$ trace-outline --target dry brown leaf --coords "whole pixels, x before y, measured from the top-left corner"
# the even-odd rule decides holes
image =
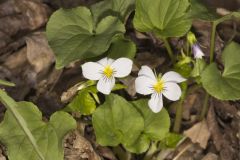
[[[30,32],[44,26],[47,22],[51,12],[50,8],[46,5],[45,4],[35,0],[9,0],[2,3],[0,5],[0,54],[2,54],[8,52],[12,52],[23,46],[25,42],[24,36],[28,34]]]
[[[191,139],[192,142],[195,143],[199,143],[200,146],[205,149],[207,147],[208,141],[210,137],[210,132],[208,128],[207,124],[205,120],[204,120],[200,122],[199,122],[196,124],[191,128],[185,131],[184,130],[184,135]]]
[[[48,18],[51,12],[48,6],[43,3],[41,3],[35,0],[24,0],[18,1],[20,0],[15,0],[15,3],[20,10],[23,15],[24,16],[30,30],[34,30],[44,25],[45,25],[48,20]]]
[[[219,151],[220,151],[222,147],[223,142],[224,144],[223,140],[223,136],[222,135],[219,127],[216,120],[216,117],[213,106],[211,105],[208,112],[207,119],[207,124],[208,122],[210,133],[211,131],[213,141],[215,146],[218,152]]]
[[[202,158],[202,160],[218,160],[218,156],[216,154],[209,152],[207,155]]]
[[[65,145],[65,150],[64,148],[65,155],[64,153],[65,158],[63,159],[68,160],[81,160],[85,159],[92,160],[101,160],[101,159],[98,154],[97,155],[93,148],[90,142],[82,136],[80,135],[78,131],[74,131],[73,134],[70,134],[67,139]]]
[[[27,48],[27,58],[29,62],[34,68],[35,71],[38,75],[38,73],[46,71],[54,62],[55,60],[54,54],[50,47],[49,47],[47,39],[44,33],[42,32],[37,32],[31,36],[26,38]]]
[[[125,78],[120,80],[126,87],[127,85],[126,91],[127,91],[129,95],[133,96],[131,97],[135,96],[136,92],[135,85],[135,78],[131,76],[129,76]]]
[[[20,73],[22,69],[26,67],[27,60],[26,51],[27,53],[27,48],[25,47],[21,49],[16,52],[7,58],[6,58],[4,63],[3,65],[9,69],[14,70],[15,74]]]

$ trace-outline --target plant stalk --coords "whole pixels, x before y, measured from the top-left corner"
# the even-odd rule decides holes
[[[213,22],[212,27],[211,39],[210,44],[210,63],[213,62],[214,54],[215,44],[216,30],[217,22]]]
[[[178,102],[180,104],[177,105],[176,114],[176,115],[174,123],[173,131],[177,133],[179,133],[181,126],[182,119],[183,105],[183,100],[182,99]]]
[[[174,123],[173,131],[177,133],[179,133],[181,126],[182,119],[183,105],[185,98],[187,94],[187,82],[186,82],[182,84],[182,95],[180,101],[178,103],[176,110],[176,115]]]
[[[162,39],[167,50],[168,54],[171,59],[171,60],[174,64],[175,58],[174,60],[173,52],[169,43],[167,39],[168,38],[162,38]]]
[[[212,31],[211,35],[210,48],[210,63],[212,63],[214,58],[215,41],[216,33],[216,28],[219,22],[218,21],[214,21],[212,24]],[[201,111],[199,119],[202,120],[205,116],[208,109],[208,101],[210,96],[206,91],[206,94],[204,100],[203,107]]]
[[[209,107],[208,103],[210,95],[206,92],[204,99],[203,106],[203,107],[200,114],[199,120],[203,120],[205,116],[208,109],[208,105]]]

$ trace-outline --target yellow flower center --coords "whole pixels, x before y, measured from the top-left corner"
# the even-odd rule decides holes
[[[158,79],[156,83],[153,85],[153,89],[158,93],[161,93],[164,87],[164,81],[160,79]]]
[[[113,74],[113,70],[108,64],[104,69],[103,74],[104,72],[104,74],[107,78],[111,78]]]

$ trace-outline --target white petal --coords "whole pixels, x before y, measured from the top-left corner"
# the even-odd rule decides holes
[[[153,80],[148,77],[144,76],[140,76],[136,78],[135,82],[135,86],[136,92],[144,95],[152,94],[154,92],[152,86],[153,88],[153,85],[157,82]]]
[[[156,79],[156,78],[151,68],[145,65],[144,67],[143,65],[138,73],[138,76],[142,76],[143,75],[148,77],[154,80]]]
[[[102,72],[104,68],[100,64],[93,62],[86,62],[88,63],[84,63],[82,66],[82,73],[85,78],[92,80],[99,80],[101,77],[102,76],[101,73]]]
[[[165,82],[172,82],[179,83],[187,80],[181,76],[181,75],[176,72],[172,71],[170,71],[166,73],[162,76],[162,80]]]
[[[202,58],[204,55],[203,51],[201,49],[198,44],[194,44],[196,45],[193,45],[193,50],[194,58],[197,59],[202,59]]]
[[[115,61],[113,59],[105,57],[105,58],[102,59],[97,62],[103,66],[110,65]]]
[[[114,76],[115,77],[116,77],[120,78],[125,77],[131,73],[133,63],[131,59],[125,58],[120,58],[116,60],[111,64],[111,66],[114,70],[115,71]]]
[[[156,113],[160,112],[163,106],[162,94],[153,94],[152,93],[151,98],[148,102],[148,104],[151,110],[155,113]]]
[[[111,91],[115,84],[115,78],[108,79],[104,77],[100,78],[100,79],[97,84],[97,90],[102,93],[107,95],[111,93]]]
[[[167,82],[165,83],[164,84],[164,88],[163,92],[162,92],[164,96],[170,100],[175,101],[180,99],[181,93],[181,89],[176,83],[172,82]]]

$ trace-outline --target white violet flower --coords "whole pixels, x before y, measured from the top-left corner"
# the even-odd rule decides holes
[[[196,42],[192,47],[195,60],[196,59],[203,59],[201,58],[205,55],[204,54],[200,47]]]
[[[185,81],[186,79],[184,78],[179,74],[173,71],[170,71],[164,74],[163,76],[154,74],[151,68],[147,66],[142,66],[135,81],[135,84],[136,92],[140,94],[147,95],[151,94],[151,98],[148,102],[148,104],[151,110],[156,113],[161,111],[159,110],[161,110],[163,106],[163,102],[162,95],[163,95],[170,100],[174,101],[179,100],[179,99],[181,95],[181,88],[176,84]]]
[[[102,93],[105,94],[110,94],[111,91],[115,84],[115,77],[120,78],[121,78],[125,77],[131,73],[133,61],[127,58],[121,58],[114,60],[110,58],[104,58],[96,62],[88,62],[82,65],[82,72],[84,77],[91,80],[99,80],[97,84],[97,90]]]

